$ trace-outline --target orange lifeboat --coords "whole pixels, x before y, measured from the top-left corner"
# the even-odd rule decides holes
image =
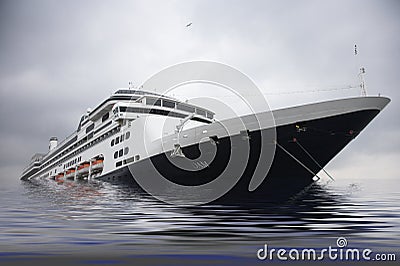
[[[84,174],[89,172],[89,170],[90,164],[86,162],[78,166],[78,174]]]
[[[55,176],[55,181],[59,183],[60,183],[64,182],[63,177],[64,179],[64,174],[63,173],[59,173],[59,174]]]
[[[94,160],[92,163],[92,170],[95,171],[97,170],[98,171],[102,170],[104,165],[103,163],[104,159],[96,159],[98,160]]]
[[[75,169],[70,169],[66,171],[65,178],[70,179],[70,178],[74,178],[75,174]]]

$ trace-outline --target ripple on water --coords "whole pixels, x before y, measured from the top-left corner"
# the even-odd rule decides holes
[[[69,182],[59,185],[51,181],[22,182],[20,186],[15,186],[1,191],[2,209],[0,216],[0,256],[6,256],[10,253],[18,254],[59,254],[107,252],[121,254],[147,254],[156,251],[160,254],[179,253],[226,254],[240,256],[253,256],[256,248],[266,243],[278,247],[324,247],[335,244],[336,238],[344,235],[351,245],[393,250],[400,247],[399,234],[400,230],[400,194],[397,190],[397,184],[386,184],[384,189],[377,189],[372,179],[359,183],[343,180],[339,182],[316,185],[309,190],[290,200],[279,204],[262,204],[247,206],[202,206],[194,208],[182,208],[164,204],[140,193],[130,187],[113,185],[105,183]]]

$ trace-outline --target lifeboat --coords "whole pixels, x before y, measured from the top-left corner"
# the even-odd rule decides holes
[[[78,166],[77,174],[78,173],[80,175],[82,175],[88,173],[89,171],[90,164],[86,162]]]
[[[98,160],[94,160],[92,163],[92,171],[101,171],[103,169],[104,163],[103,164],[104,159],[96,159]]]
[[[65,177],[66,179],[70,179],[75,177],[75,169],[70,169],[66,171]]]
[[[55,181],[59,182],[63,182],[64,177],[64,173],[59,173],[59,174],[55,176]]]

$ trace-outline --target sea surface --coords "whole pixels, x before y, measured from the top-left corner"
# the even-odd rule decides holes
[[[312,187],[288,200],[280,203],[265,203],[248,206],[205,206],[186,208],[169,205],[142,194],[129,186],[92,182],[66,182],[60,185],[53,181],[18,181],[2,184],[0,192],[1,207],[0,218],[0,265],[31,265],[36,262],[44,264],[60,260],[76,265],[142,264],[153,265],[186,265],[190,264],[235,265],[267,264],[272,262],[260,261],[256,252],[266,244],[271,248],[325,248],[336,245],[338,237],[345,237],[348,247],[364,249],[368,248],[376,252],[390,252],[396,254],[397,263],[400,259],[400,198],[399,181],[381,178],[371,179],[356,179],[349,177],[334,181],[324,180],[316,182]]]

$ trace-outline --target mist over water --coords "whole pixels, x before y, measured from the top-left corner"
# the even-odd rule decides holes
[[[69,182],[58,184],[53,181],[33,181],[5,184],[0,191],[1,206],[0,219],[0,263],[38,257],[111,257],[116,259],[131,258],[144,255],[165,255],[216,256],[237,262],[238,257],[249,263],[257,263],[256,251],[266,243],[271,247],[280,248],[306,248],[310,247],[321,248],[335,245],[337,238],[341,236],[347,239],[349,247],[369,248],[375,251],[398,251],[400,247],[400,193],[397,180],[338,178],[336,182],[321,181],[289,200],[281,203],[266,203],[243,206],[228,206],[214,205],[189,208],[176,207],[156,200],[126,185],[115,185],[107,183]]]

